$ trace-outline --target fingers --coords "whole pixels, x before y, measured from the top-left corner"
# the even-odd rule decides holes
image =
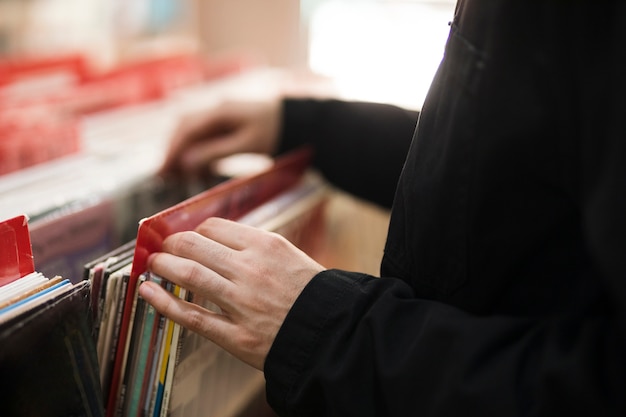
[[[206,169],[210,163],[223,157],[243,152],[249,152],[269,154],[275,151],[280,127],[281,109],[279,99],[274,99],[267,102],[225,102],[208,112],[193,116],[188,116],[183,119],[172,139],[165,159],[158,173],[164,176],[171,174],[196,174]]]
[[[181,121],[171,139],[169,145],[165,158],[159,171],[159,174],[164,175],[174,173],[181,171],[180,162],[180,154],[192,137],[197,135],[197,133],[191,133],[201,129],[201,121],[197,115],[192,121],[190,115]]]
[[[139,288],[139,294],[161,314],[188,329],[199,334],[239,357],[243,361],[261,370],[274,337],[264,343],[259,343],[258,340],[264,340],[268,339],[267,335],[261,336],[252,334],[240,323],[236,323],[226,312],[222,314],[211,311],[199,305],[182,300],[153,282],[148,281],[141,284]]]
[[[204,221],[195,229],[197,233],[216,242],[235,250],[242,250],[249,246],[251,242],[258,239],[260,234],[259,229],[233,221],[222,218],[213,217]]]
[[[226,223],[226,229],[228,229],[230,225],[234,235],[228,236],[228,231],[221,230],[223,240],[220,241],[220,235],[212,234],[204,235],[194,231],[189,231],[177,233],[170,236],[163,241],[162,247],[162,251],[184,258],[190,259],[204,266],[212,269],[219,274],[228,277],[233,273],[231,265],[238,262],[232,258],[237,256],[239,249],[244,247],[238,244],[238,240],[245,244],[245,238],[233,228],[234,222]]]
[[[210,301],[215,303],[225,310],[231,310],[233,301],[236,297],[236,284],[224,276],[233,273],[228,259],[231,255],[232,250],[192,232],[175,235],[173,239],[164,241],[164,252],[160,252],[151,256],[148,262],[148,269],[158,275],[194,293],[200,294]]]
[[[226,336],[233,331],[233,325],[229,318],[221,314],[210,311],[199,305],[182,300],[160,286],[152,282],[147,281],[141,284],[139,288],[139,295],[149,303],[154,306],[159,313],[184,327],[202,335],[223,347]]]
[[[247,138],[247,131],[244,129],[239,129],[205,137],[206,140],[199,140],[189,145],[186,149],[182,150],[179,156],[179,163],[182,170],[186,172],[193,172],[200,171],[207,168],[209,164],[221,158],[229,156],[246,150]]]
[[[240,250],[244,249],[258,231],[251,227],[240,225],[234,222],[218,218],[212,218],[203,223],[198,229],[203,233],[189,231],[173,234],[164,240],[162,246],[162,252],[151,255],[148,261],[148,269],[160,276],[173,282],[195,293],[201,294],[209,300],[220,306],[224,311],[232,311],[234,302],[237,298],[237,281],[247,269],[248,263]]]
[[[171,141],[167,154],[160,171],[162,173],[179,172],[192,172],[197,170],[205,161],[209,161],[215,158],[213,149],[215,146],[213,142],[219,143],[219,138],[225,136],[235,128],[234,122],[218,108],[211,112],[204,114],[188,116],[181,121]]]
[[[162,314],[213,341],[246,362],[261,369],[268,351],[285,317],[306,284],[324,268],[281,236],[221,218],[209,218],[195,230],[173,234],[163,241],[162,251],[150,256],[148,263],[149,270],[218,306],[222,314],[217,314],[202,307],[179,299],[153,283],[147,282],[140,286],[140,294]]]

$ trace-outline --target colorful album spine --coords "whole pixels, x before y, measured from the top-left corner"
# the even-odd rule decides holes
[[[134,374],[130,389],[128,394],[129,398],[125,414],[127,417],[139,415],[145,396],[146,387],[149,382],[150,367],[155,350],[156,335],[157,335],[159,323],[159,315],[151,304],[146,304],[145,315],[142,321],[143,325],[142,332],[139,343],[139,349],[133,369]]]
[[[174,375],[175,369],[178,364],[182,347],[183,335],[183,329],[181,325],[177,323],[174,323],[172,338],[170,345],[170,352],[163,390],[163,395],[161,403],[161,408],[160,417],[167,417],[169,409],[169,403],[171,395],[171,391],[173,386]],[[187,290],[177,286],[178,287],[175,293],[180,299],[187,300]]]
[[[161,408],[162,406],[168,367],[170,359],[170,351],[172,347],[172,342],[174,334],[175,324],[172,320],[168,319],[166,321],[166,332],[161,351],[161,357],[159,365],[159,376],[156,382],[155,402],[152,417],[159,417],[161,414]],[[180,292],[180,287],[178,286],[171,285],[173,294],[178,297]]]
[[[162,341],[166,333],[167,319],[162,315],[158,314],[158,322],[156,332],[153,339],[152,346],[154,350],[151,354],[151,362],[145,377],[141,403],[142,407],[141,412],[142,417],[152,415],[155,403],[156,387],[156,381],[158,381],[161,359],[162,345]],[[170,283],[150,273],[150,279],[165,288]]]

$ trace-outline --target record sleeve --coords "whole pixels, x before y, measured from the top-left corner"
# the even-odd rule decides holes
[[[0,374],[4,376],[0,381],[0,401],[2,405],[2,414],[9,416],[88,416],[99,417],[104,415],[104,411],[99,378],[97,360],[88,319],[89,297],[89,282],[82,282],[75,285],[69,284],[67,291],[28,310],[9,321],[0,324]]]
[[[32,253],[31,242],[28,227],[28,220],[26,216],[20,215],[0,223],[0,287],[16,280],[35,271]]]

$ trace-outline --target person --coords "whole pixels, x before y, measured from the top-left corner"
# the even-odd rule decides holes
[[[306,142],[316,145],[315,165],[334,184],[371,201],[392,207],[380,277],[323,267],[278,236],[222,219],[209,218],[195,231],[172,235],[149,261],[150,270],[209,298],[222,309],[215,314],[176,299],[148,283],[141,284],[140,294],[165,315],[212,340],[265,373],[267,401],[280,416],[523,416],[626,415],[626,113],[625,3],[617,1],[460,1],[457,5],[444,55],[412,134],[418,115],[390,105],[287,98],[265,105],[229,105],[205,116],[173,141],[164,169],[169,172],[191,172],[226,154],[247,150],[274,154]]]

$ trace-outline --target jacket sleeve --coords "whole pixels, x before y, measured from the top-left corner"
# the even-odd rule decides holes
[[[332,100],[292,99],[284,99],[283,104],[283,123],[279,153],[306,143],[313,145],[315,150],[314,165],[330,183],[352,194],[387,208],[391,207],[395,189],[412,137],[419,113],[386,104]]]
[[[328,270],[317,275],[304,290],[286,319],[266,360],[265,369],[268,402],[282,416],[475,416],[564,416],[591,415],[616,416],[625,414],[626,371],[623,321],[618,313],[626,303],[623,291],[616,298],[616,315],[587,315],[575,312],[551,317],[474,316],[446,304],[415,298],[410,288],[400,280],[334,270]],[[623,285],[623,276],[614,278]]]

